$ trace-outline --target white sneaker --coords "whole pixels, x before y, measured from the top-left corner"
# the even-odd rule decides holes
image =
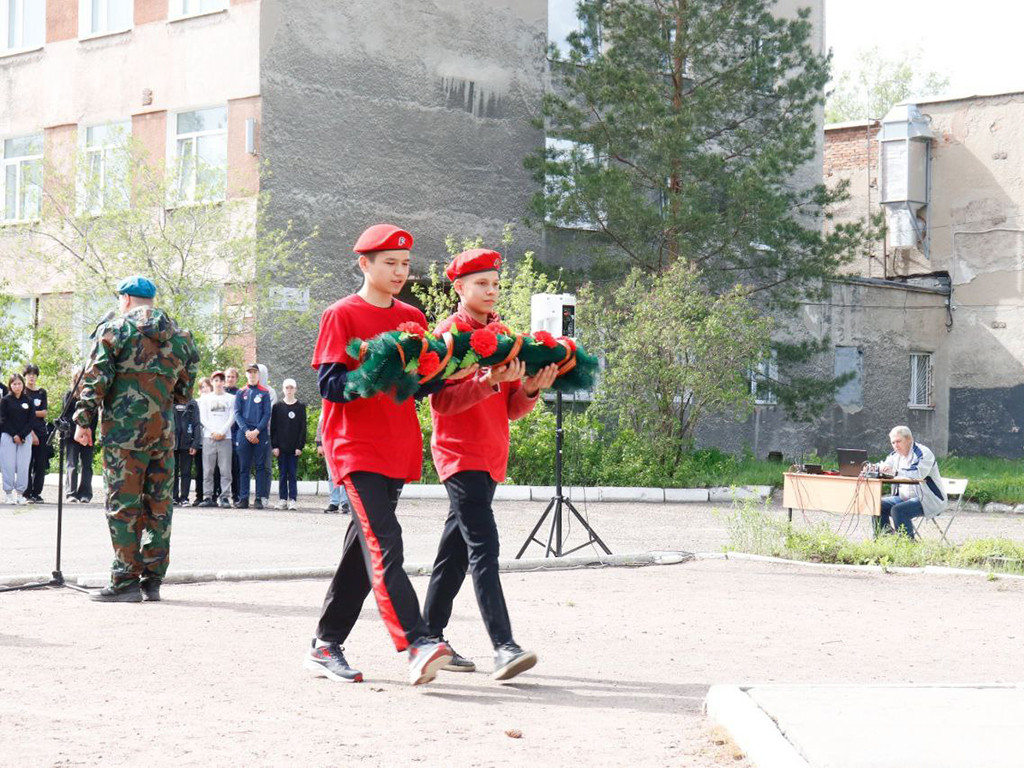
[[[287,504],[284,500],[280,500],[274,505],[274,509],[277,510],[282,510],[286,509]]]
[[[8,491],[5,495],[5,504],[12,505],[17,503],[13,491]]]
[[[290,510],[297,510],[297,505],[296,501],[292,500],[289,500],[287,504],[287,509]]]
[[[27,499],[21,494],[17,494],[14,504],[19,505],[24,505],[28,503]]]

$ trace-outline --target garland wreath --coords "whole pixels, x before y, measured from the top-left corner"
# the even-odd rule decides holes
[[[529,335],[511,332],[503,323],[495,322],[475,331],[459,320],[448,331],[436,337],[415,322],[405,322],[394,331],[386,332],[366,341],[353,337],[347,346],[347,353],[361,364],[347,376],[346,395],[368,397],[388,391],[398,403],[408,399],[425,383],[448,378],[458,371],[477,363],[483,366],[502,366],[516,359],[526,362],[526,375],[530,376],[551,363],[557,363],[560,369],[552,388],[566,393],[592,387],[598,363],[597,358],[588,354],[568,337],[556,337],[543,330]]]

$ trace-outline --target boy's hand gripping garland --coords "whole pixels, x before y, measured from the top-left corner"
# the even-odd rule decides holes
[[[588,389],[593,383],[598,361],[567,337],[556,338],[543,330],[529,335],[512,333],[504,324],[497,322],[475,331],[459,321],[447,332],[435,337],[417,323],[405,322],[396,330],[383,333],[367,341],[352,338],[347,347],[348,355],[360,361],[359,367],[348,374],[346,394],[368,397],[387,391],[398,403],[410,398],[424,383],[445,379],[474,364],[485,366],[501,366],[517,359],[526,363],[526,375],[530,376],[551,363],[559,364],[559,373],[552,388],[565,392]]]

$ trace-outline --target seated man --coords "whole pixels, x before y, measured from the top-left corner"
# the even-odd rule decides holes
[[[895,484],[896,494],[881,498],[881,514],[875,533],[890,532],[890,522],[897,532],[902,532],[909,538],[914,539],[912,519],[919,516],[936,517],[946,508],[946,499],[936,459],[932,451],[924,445],[915,442],[910,429],[905,426],[896,426],[889,433],[890,441],[894,450],[879,467],[880,476],[919,479],[920,484]]]

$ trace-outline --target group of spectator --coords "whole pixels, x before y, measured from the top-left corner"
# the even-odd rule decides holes
[[[255,474],[255,497],[251,506],[259,510],[269,506],[273,458],[277,459],[279,475],[278,509],[297,509],[298,461],[307,440],[307,406],[297,399],[297,383],[291,378],[283,380],[281,396],[269,385],[266,365],[253,363],[246,370],[246,385],[239,387],[239,369],[230,367],[198,380],[198,397],[175,407],[175,474],[172,494],[175,505],[246,508],[250,505],[250,477]],[[30,364],[0,384],[0,467],[6,504],[41,503],[46,471],[52,456],[47,391],[37,385],[39,369]],[[67,444],[65,498],[69,502],[91,503],[94,448],[68,440]],[[73,413],[82,387],[77,370],[72,377],[72,387],[64,396],[62,407]],[[343,489],[331,483],[332,493],[325,512],[348,511]],[[323,455],[318,424],[316,449]],[[193,479],[196,487],[194,500],[189,500]]]
[[[51,453],[48,443],[49,429],[46,419],[48,412],[48,398],[46,390],[37,386],[39,368],[33,364],[28,364],[21,373],[11,374],[4,383],[0,383],[0,462],[5,504],[39,503],[43,501],[41,494]]]

